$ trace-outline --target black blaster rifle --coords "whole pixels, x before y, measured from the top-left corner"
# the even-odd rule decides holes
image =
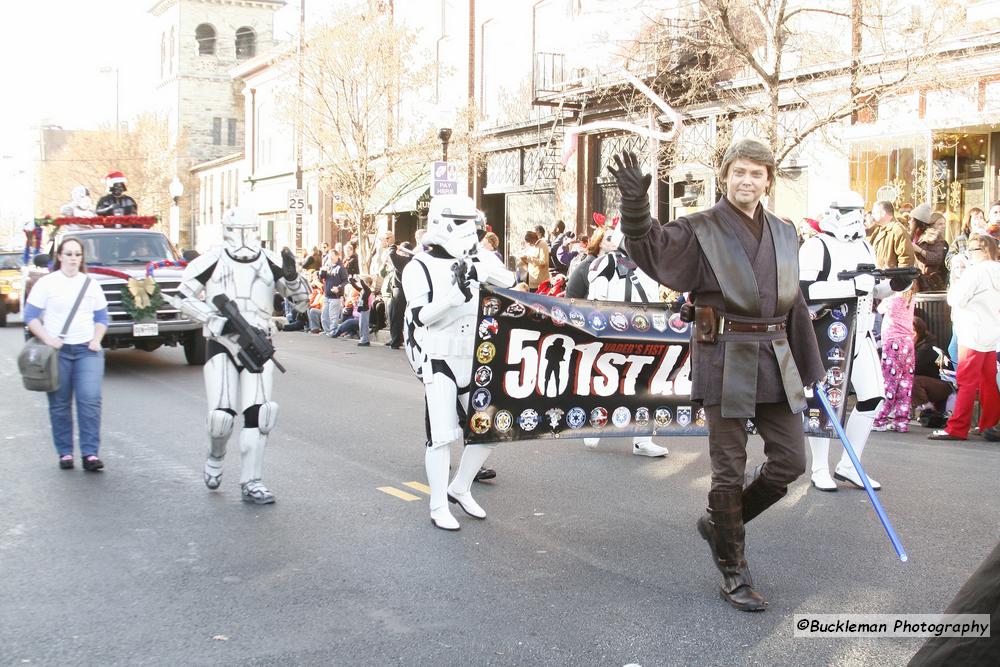
[[[897,282],[897,284],[904,283],[908,285],[920,275],[920,270],[914,267],[903,267],[897,268],[877,269],[874,264],[858,264],[855,270],[850,270],[840,271],[837,275],[838,280],[849,280],[861,275],[867,274],[877,278],[882,278]]]
[[[453,284],[457,284],[460,290],[465,297],[467,302],[473,298],[469,284],[469,280],[467,275],[468,269],[465,260],[460,260],[452,265],[453,280]]]
[[[287,370],[274,358],[275,348],[262,330],[250,324],[240,312],[236,304],[224,294],[219,294],[211,300],[222,316],[228,320],[228,325],[238,337],[238,343],[241,349],[238,354],[238,359],[248,371],[255,373],[260,373],[266,361],[271,360],[283,374]]]

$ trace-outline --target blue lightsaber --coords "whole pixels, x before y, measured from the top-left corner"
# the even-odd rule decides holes
[[[820,384],[816,382],[814,389],[831,423],[836,431],[864,486],[870,500],[901,562],[907,562],[908,557],[866,474],[845,432],[835,411],[830,403],[825,391]]]

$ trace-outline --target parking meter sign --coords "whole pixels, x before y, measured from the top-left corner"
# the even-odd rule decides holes
[[[434,195],[457,195],[458,191],[457,182],[453,181],[436,181],[433,183],[434,187],[432,193]]]
[[[456,195],[458,191],[457,166],[443,161],[435,161],[432,165],[431,173],[432,179],[432,195]]]

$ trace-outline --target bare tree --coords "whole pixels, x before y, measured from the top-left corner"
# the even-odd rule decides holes
[[[787,0],[706,0],[682,7],[670,17],[657,17],[633,47],[632,58],[657,63],[655,85],[684,111],[709,109],[714,118],[714,132],[700,134],[708,143],[679,142],[664,146],[674,160],[699,162],[714,168],[733,135],[753,135],[768,143],[782,167],[807,138],[850,119],[855,120],[876,112],[880,100],[916,86],[940,85],[935,66],[942,58],[939,47],[946,36],[953,36],[962,16],[958,3],[947,1],[917,4],[900,0],[842,0],[791,2]]]
[[[284,111],[302,137],[307,169],[316,170],[322,190],[335,195],[343,202],[359,240],[362,259],[367,259],[375,229],[375,218],[401,196],[424,190],[429,179],[429,162],[437,157],[441,145],[436,136],[437,128],[430,117],[435,113],[426,99],[433,70],[430,59],[418,50],[414,34],[392,20],[391,12],[377,6],[363,15],[347,10],[334,15],[326,25],[310,36],[299,60],[301,71],[301,95],[290,89]],[[456,121],[451,141],[456,155],[466,154],[469,122]]]
[[[94,202],[108,190],[103,180],[110,171],[122,171],[126,176],[128,193],[137,201],[140,214],[159,217],[161,224],[166,224],[171,203],[167,187],[175,174],[178,145],[172,144],[167,120],[154,115],[141,115],[134,120],[127,129],[117,132],[112,127],[71,133],[66,142],[55,154],[46,157],[39,165],[36,199],[36,211],[42,215],[58,216],[61,206],[69,201],[72,188],[80,184],[89,188]]]

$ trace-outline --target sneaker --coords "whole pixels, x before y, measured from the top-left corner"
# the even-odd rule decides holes
[[[660,457],[668,455],[668,448],[656,445],[650,442],[644,442],[633,445],[633,454],[635,455],[651,457]]]
[[[103,462],[95,455],[89,455],[82,458],[83,468],[87,471],[94,472],[102,470],[104,466]]]
[[[370,342],[368,341],[357,342],[357,346],[365,347],[370,346]]]
[[[256,504],[270,504],[275,502],[275,497],[262,483],[259,479],[254,479],[242,484],[241,489],[242,500]]]
[[[59,465],[60,469],[74,469],[74,463],[73,456],[70,454],[60,457],[59,461]]]
[[[890,424],[883,424],[881,425],[873,425],[872,428],[873,431],[882,432],[894,431],[895,429],[894,425]]]

